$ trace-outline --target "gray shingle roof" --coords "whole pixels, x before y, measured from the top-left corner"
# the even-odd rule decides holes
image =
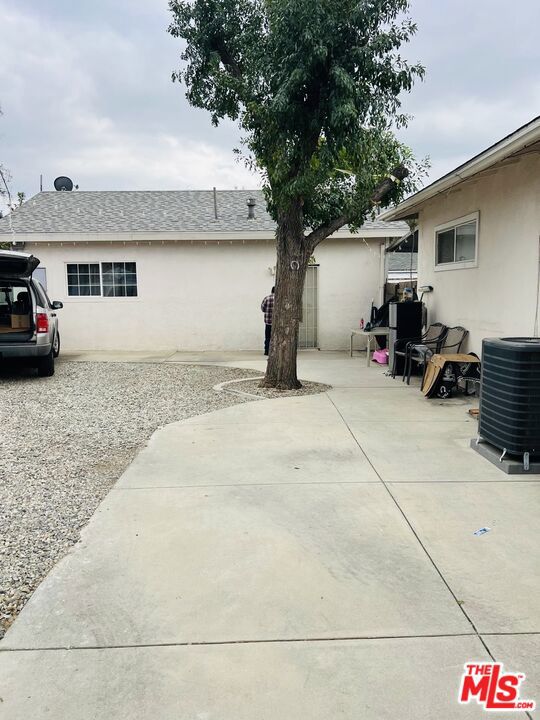
[[[388,271],[393,272],[409,272],[411,268],[411,254],[403,252],[393,252],[387,254]],[[412,268],[413,272],[417,272],[417,264],[418,254],[413,252],[412,257]]]
[[[42,192],[30,199],[11,214],[12,227],[16,233],[151,232],[274,232],[275,223],[267,213],[262,192],[246,190],[222,190],[217,192],[218,220],[214,215],[214,196],[211,190],[189,191],[102,191]],[[368,229],[385,229],[406,226],[402,223],[387,223],[376,220],[366,222],[364,227]],[[247,200],[253,196],[257,202],[254,220],[248,219]],[[11,233],[10,223],[7,217],[0,220],[0,234]]]

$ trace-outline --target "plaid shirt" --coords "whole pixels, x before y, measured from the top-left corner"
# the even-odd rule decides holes
[[[263,299],[261,306],[261,309],[264,314],[264,322],[268,325],[272,325],[273,314],[274,304],[274,294],[271,294]]]

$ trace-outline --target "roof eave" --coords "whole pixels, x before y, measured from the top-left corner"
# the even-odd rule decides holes
[[[446,192],[458,184],[504,160],[540,140],[540,116],[539,116],[479,154],[433,183],[405,200],[395,207],[381,213],[379,219],[387,222],[417,218],[421,206],[426,202],[439,194]]]
[[[86,232],[53,232],[49,233],[41,232],[4,232],[0,231],[0,237],[7,241],[30,243],[64,243],[69,244],[89,242],[180,242],[203,241],[264,241],[275,240],[275,231],[197,232]],[[381,239],[401,237],[404,229],[388,227],[386,228],[368,228],[362,229],[357,233],[352,233],[348,230],[335,233],[328,239]]]

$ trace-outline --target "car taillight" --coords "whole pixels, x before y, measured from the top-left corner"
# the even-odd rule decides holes
[[[49,330],[49,322],[48,317],[46,313],[37,313],[36,318],[36,333],[47,333]]]

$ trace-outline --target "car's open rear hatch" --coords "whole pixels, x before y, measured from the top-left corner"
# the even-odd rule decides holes
[[[10,279],[10,280],[21,279],[29,279],[34,271],[39,265],[39,259],[30,254],[5,250],[0,250],[0,281]]]

